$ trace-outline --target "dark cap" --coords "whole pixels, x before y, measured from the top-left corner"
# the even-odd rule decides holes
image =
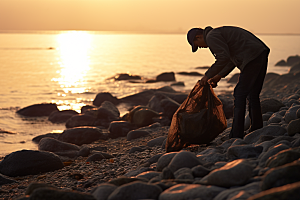
[[[192,47],[192,52],[196,52],[197,51],[198,47],[194,45],[194,41],[196,37],[196,35],[202,35],[203,33],[203,29],[199,28],[193,28],[189,30],[187,34],[187,39],[189,43]]]

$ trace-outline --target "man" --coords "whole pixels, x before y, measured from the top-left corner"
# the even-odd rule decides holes
[[[263,127],[263,123],[259,96],[262,88],[267,69],[268,57],[270,50],[263,42],[254,35],[248,31],[238,27],[228,26],[215,28],[207,27],[204,30],[200,28],[194,28],[190,30],[187,35],[188,42],[192,47],[192,51],[196,52],[198,48],[206,48],[208,47],[216,59],[214,64],[208,69],[203,77],[200,81],[200,85],[204,85],[208,82],[214,87],[216,87],[221,78],[226,76],[237,66],[240,70],[239,80],[234,90],[234,116],[230,138],[244,138],[244,125],[246,105],[246,99],[248,99],[249,105],[249,112],[251,123],[250,132],[259,129]]]

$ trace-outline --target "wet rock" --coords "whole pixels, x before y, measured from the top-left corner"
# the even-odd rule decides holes
[[[61,111],[56,111],[52,112],[48,118],[48,120],[52,122],[53,123],[63,123],[65,122],[73,116],[76,115],[80,114],[79,113],[73,110],[65,110]]]
[[[225,190],[225,188],[218,187],[214,186],[205,186],[197,184],[178,184],[163,191],[159,197],[159,200],[168,200],[172,199],[173,200],[192,199],[204,199],[211,200],[221,192]]]
[[[177,74],[189,76],[202,76],[204,75],[198,72],[178,72]]]
[[[78,145],[89,144],[93,142],[102,139],[100,140],[104,140],[108,139],[106,135],[103,134],[102,130],[94,127],[78,127],[80,128],[75,128],[64,130],[62,134],[60,135],[58,139],[61,141],[70,143]]]
[[[0,173],[11,177],[31,175],[37,174],[45,172],[54,171],[63,168],[64,166],[62,162],[59,157],[52,153],[48,152],[38,151],[27,150],[23,150],[21,151],[17,151],[12,153],[8,155],[1,161],[0,166]]]
[[[278,136],[282,135],[286,133],[286,129],[279,126],[274,125],[270,125],[254,131],[248,134],[244,137],[244,141],[250,144],[251,143],[255,143],[259,138],[259,137],[264,135],[271,136]]]
[[[13,183],[18,182],[12,179],[8,178],[7,178],[3,176],[0,174],[0,186],[7,184]]]
[[[66,128],[71,128],[83,126],[93,126],[95,123],[97,119],[95,116],[88,115],[86,114],[81,114],[77,115],[74,115],[66,121]]]
[[[116,104],[118,103],[118,99],[110,94],[111,93],[105,92],[101,93],[98,93],[95,98],[93,102],[93,106],[94,105],[98,107],[104,102],[107,101],[114,103],[112,104]]]
[[[161,146],[166,138],[168,137],[164,136],[161,136],[156,138],[155,138],[147,142],[147,145],[148,147]]]
[[[57,152],[66,151],[74,150],[75,151],[79,151],[80,148],[77,145],[71,144],[57,140],[58,139],[48,138],[44,138],[39,142],[38,147],[38,149],[41,151]]]
[[[205,167],[201,165],[198,165],[196,166],[191,169],[192,171],[193,176],[196,177],[203,177],[210,173],[212,171],[210,170]]]
[[[58,138],[60,134],[61,133],[49,133],[41,135],[40,135],[33,138],[32,140],[33,142],[38,144],[39,143],[41,139],[45,138],[49,138],[58,139]]]
[[[253,182],[241,187],[234,188],[225,190],[218,194],[214,199],[215,200],[232,200],[247,199],[252,196],[260,192],[260,182]]]
[[[130,131],[127,135],[127,140],[130,141],[138,138],[143,137],[150,135],[151,134],[147,131],[139,130],[134,130]]]
[[[108,198],[108,200],[126,200],[133,199],[131,200],[137,199],[135,200],[142,199],[158,199],[159,196],[162,191],[160,187],[156,185],[146,183],[138,181],[130,183],[121,186],[116,189],[112,192]]]
[[[94,190],[92,194],[96,200],[106,200],[109,196],[109,195],[118,187],[112,184],[104,183],[102,184],[101,184]]]
[[[290,121],[287,127],[287,129],[288,135],[292,136],[296,134],[296,133],[300,133],[300,118],[293,120]]]
[[[292,162],[299,159],[300,157],[300,148],[296,148],[292,149],[288,149],[281,151],[278,153],[268,158],[268,159],[266,162],[266,166],[272,168],[278,167]]]
[[[297,119],[297,115],[296,113],[299,108],[300,110],[300,105],[295,105],[297,106],[290,107],[285,114],[284,118],[286,123],[288,123],[293,120]]]
[[[179,169],[184,167],[191,168],[198,165],[202,164],[198,158],[197,159],[196,155],[190,152],[186,151],[180,151],[180,152],[176,154],[170,162],[168,166],[172,171],[173,172],[177,171]]]
[[[52,112],[57,111],[58,111],[57,105],[56,104],[48,103],[44,103],[40,104],[36,104],[25,107],[21,109],[16,112],[17,113],[24,116],[30,117],[34,117],[49,116]]]
[[[114,80],[118,81],[123,80],[140,80],[142,79],[141,76],[128,74],[126,73],[120,73],[122,74],[117,74],[114,78]]]
[[[275,112],[279,111],[280,108],[285,106],[284,105],[284,104],[276,99],[270,98],[268,98],[263,100],[262,99],[261,104],[262,114],[269,112]]]
[[[254,168],[251,163],[244,159],[239,159],[228,163],[224,166],[218,169],[214,170],[206,176],[202,178],[199,182],[201,184],[210,185],[214,185],[222,187],[229,187],[233,186],[244,185],[251,178],[252,174],[252,172]]]
[[[258,158],[258,157],[261,153],[263,151],[263,147],[259,146],[254,147],[251,145],[239,145],[235,146],[231,146],[230,149],[229,147],[227,153],[228,157],[232,159],[243,158]]]
[[[135,127],[134,125],[126,121],[115,121],[111,122],[108,128],[109,134],[108,136],[111,138],[126,137],[129,131],[133,130]]]
[[[173,158],[178,152],[170,152],[172,153],[167,153],[161,156],[158,160],[157,165],[156,167],[157,171],[162,171],[165,167],[169,165],[169,164]]]
[[[166,73],[162,73],[157,76],[156,77],[156,81],[175,81],[175,76],[174,72],[164,72]]]

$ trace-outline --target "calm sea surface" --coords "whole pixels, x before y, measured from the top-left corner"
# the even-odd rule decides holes
[[[0,33],[0,129],[12,132],[16,134],[6,134],[0,133],[0,157],[11,152],[22,149],[37,149],[37,145],[30,142],[33,137],[51,132],[62,132],[65,128],[64,124],[53,124],[45,118],[25,118],[15,114],[16,110],[33,104],[47,102],[56,103],[60,110],[73,109],[80,111],[81,106],[91,104],[97,93],[102,92],[108,92],[120,98],[150,88],[156,88],[171,84],[169,83],[157,83],[145,84],[122,81],[116,82],[108,79],[119,73],[127,73],[141,76],[145,78],[154,78],[162,72],[196,72],[202,73],[206,71],[195,67],[204,66],[209,66],[214,62],[214,58],[208,49],[202,49],[196,53],[192,53],[191,49],[186,40],[185,34],[122,34],[76,31],[45,33]],[[268,71],[280,74],[288,73],[289,67],[274,67],[275,63],[282,59],[287,59],[288,56],[300,54],[300,35],[258,35],[271,49]],[[190,91],[200,77],[187,76],[176,74],[176,81],[181,81],[185,83],[184,87],[177,86],[172,88],[179,91]],[[227,84],[226,80],[222,80],[214,92],[218,93],[223,90],[232,90],[234,85]],[[121,113],[125,114],[126,110],[120,106]],[[228,77],[240,71],[234,70]]]

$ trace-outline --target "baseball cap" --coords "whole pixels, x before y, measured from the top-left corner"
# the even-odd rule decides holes
[[[203,34],[203,29],[197,28],[193,28],[189,30],[187,34],[187,38],[188,42],[192,47],[192,52],[196,52],[198,48],[198,47],[194,45],[194,41],[197,34]]]

